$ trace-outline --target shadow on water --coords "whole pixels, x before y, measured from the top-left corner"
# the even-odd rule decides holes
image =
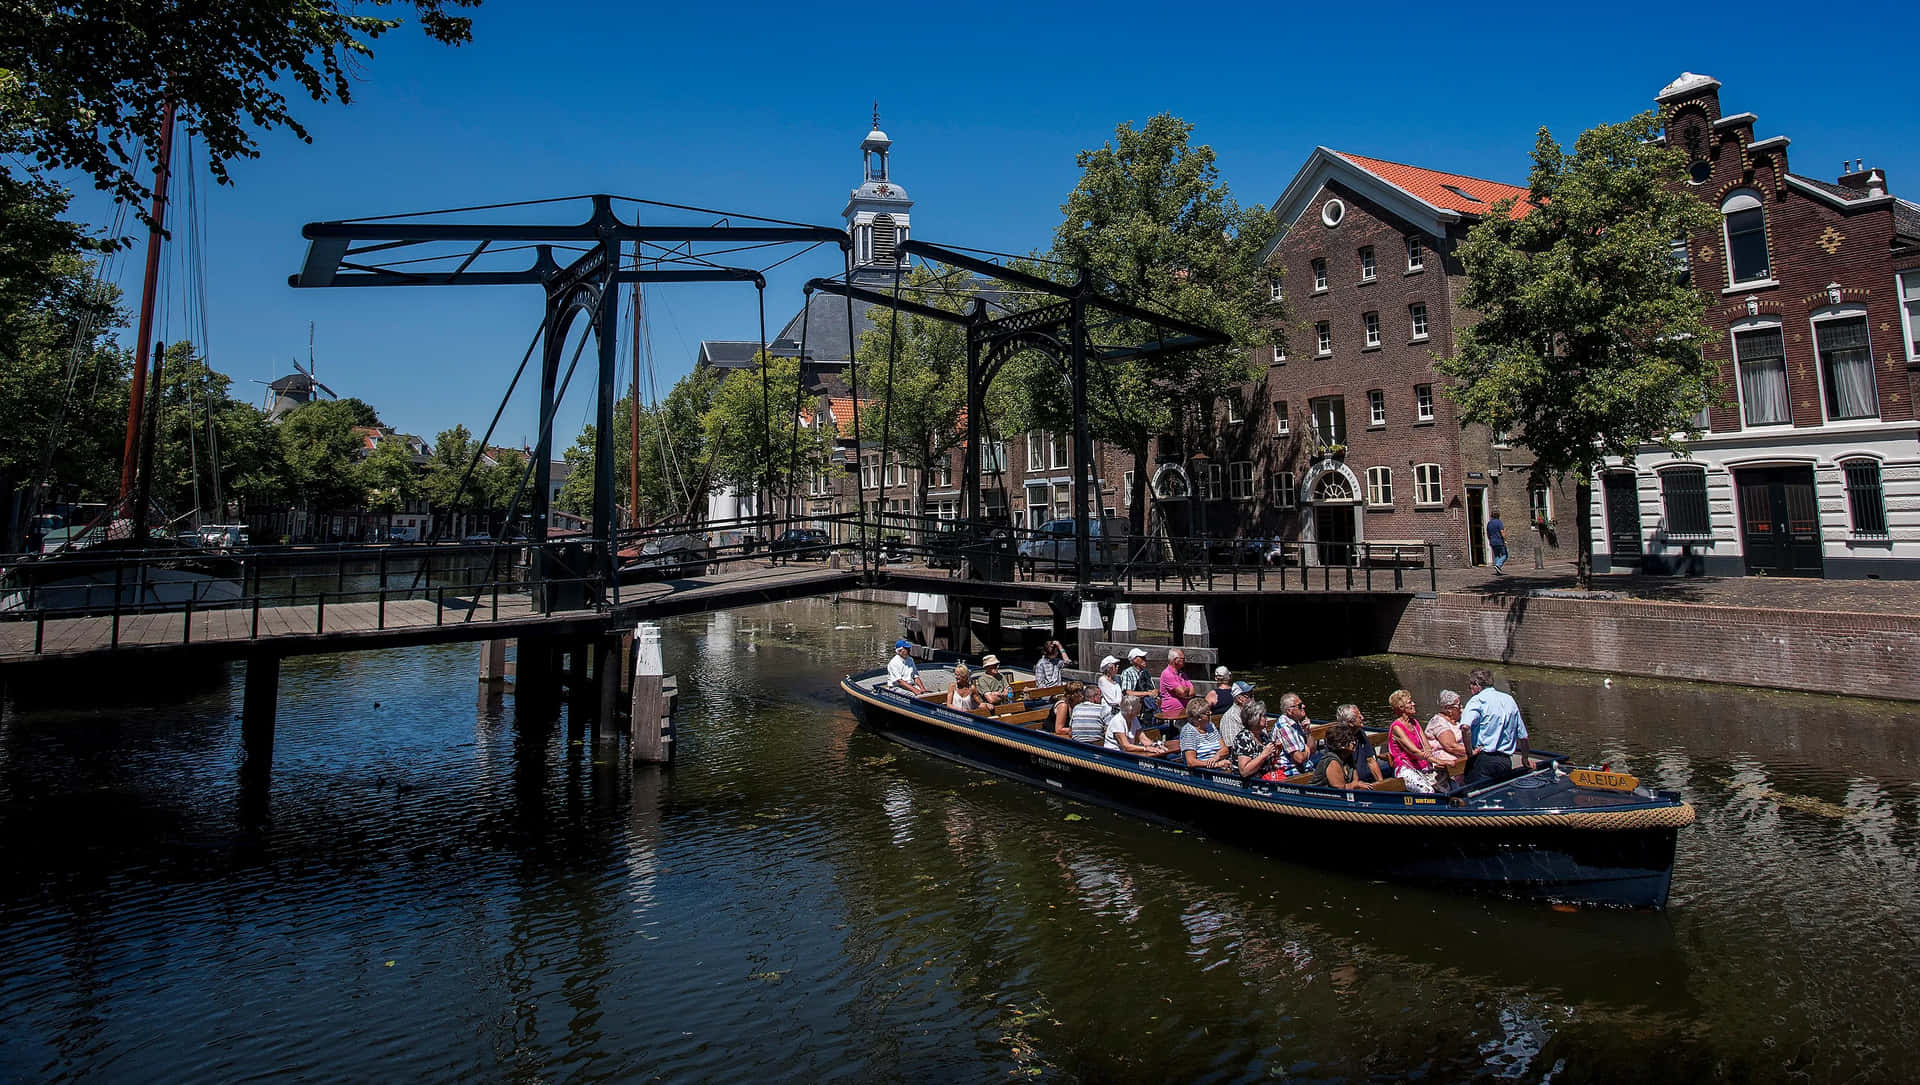
[[[471,649],[435,648],[289,662],[269,807],[257,824],[242,817],[236,692],[223,687],[168,706],[16,712],[0,734],[0,1079],[302,1076],[554,1079],[1140,1079],[1901,1080],[1908,1061],[1898,1040],[1920,1022],[1906,970],[1919,914],[1915,712],[1903,706],[1545,671],[1505,670],[1540,745],[1623,768],[1689,796],[1702,819],[1685,833],[1668,913],[1566,912],[1331,874],[1043,793],[905,749],[854,728],[834,680],[881,657],[896,628],[888,609],[811,600],[669,623],[664,648],[684,691],[673,768],[641,767],[564,713],[517,722],[513,698],[477,694]],[[1442,685],[1460,689],[1464,664],[1377,656],[1253,672],[1267,698],[1296,687],[1319,715],[1350,699],[1373,713],[1403,684],[1430,706]]]

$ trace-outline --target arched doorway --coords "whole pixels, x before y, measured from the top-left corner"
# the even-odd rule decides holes
[[[1310,548],[1311,560],[1328,565],[1350,565],[1354,563],[1358,544],[1362,541],[1360,488],[1358,480],[1345,464],[1337,461],[1324,461],[1310,468],[1303,482],[1303,489],[1313,511],[1303,526],[1316,544]]]
[[[1170,462],[1161,465],[1153,476],[1150,489],[1154,507],[1167,536],[1175,538],[1187,537],[1191,532],[1191,487],[1187,473],[1179,464]]]

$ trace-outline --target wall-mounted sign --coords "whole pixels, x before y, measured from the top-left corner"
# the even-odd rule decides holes
[[[1484,472],[1468,472],[1467,477],[1472,480],[1480,480],[1485,478]]]

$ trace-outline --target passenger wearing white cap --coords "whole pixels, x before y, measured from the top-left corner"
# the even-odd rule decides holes
[[[1100,674],[1098,685],[1101,700],[1110,714],[1116,714],[1120,711],[1123,693],[1118,673],[1119,661],[1116,656],[1108,655],[1100,661]]]
[[[1229,669],[1223,665],[1214,669],[1215,688],[1208,692],[1209,711],[1214,714],[1223,714],[1232,706],[1234,698],[1231,688],[1233,684],[1232,675]]]
[[[1124,692],[1147,694],[1153,692],[1152,676],[1147,664],[1147,653],[1143,648],[1135,647],[1128,652],[1128,667],[1120,674],[1121,686]]]
[[[995,654],[986,654],[981,661],[982,672],[972,676],[974,689],[981,703],[990,706],[1005,703],[1009,696],[1008,684],[1004,676],[999,672],[1000,662]]]

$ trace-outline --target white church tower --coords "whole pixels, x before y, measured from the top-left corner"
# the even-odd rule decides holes
[[[898,246],[909,239],[911,200],[904,189],[894,182],[890,173],[890,139],[880,128],[877,102],[873,116],[873,127],[861,143],[864,160],[864,180],[851,194],[843,214],[854,244],[855,272],[893,274],[906,265],[898,251]]]

